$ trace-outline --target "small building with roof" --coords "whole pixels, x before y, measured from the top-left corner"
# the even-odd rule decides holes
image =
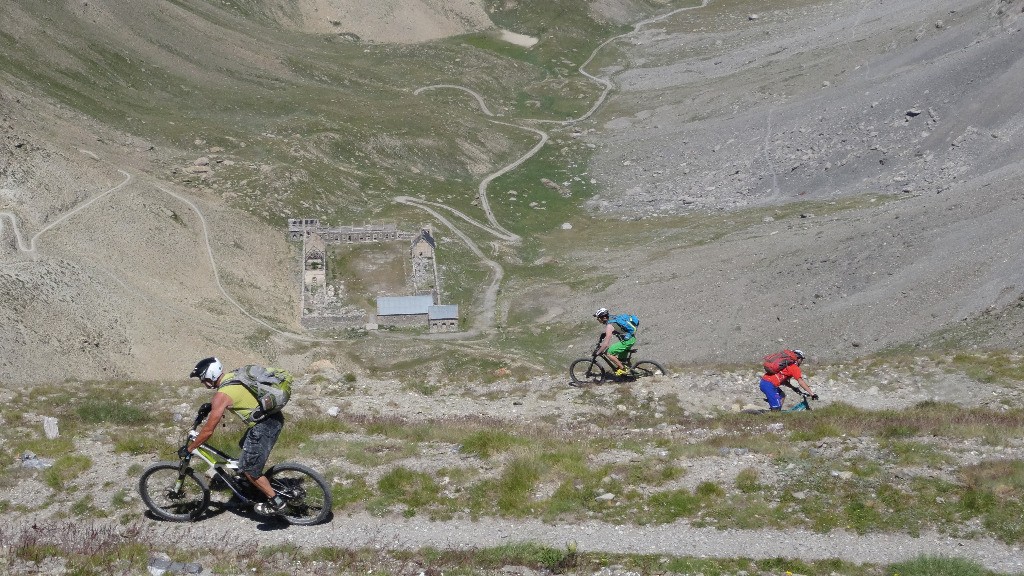
[[[410,258],[434,258],[436,243],[429,228],[424,228],[412,239],[410,250]]]
[[[428,307],[427,313],[427,317],[429,328],[429,332],[433,333],[446,332],[457,332],[459,329],[459,318],[458,305],[435,305]]]

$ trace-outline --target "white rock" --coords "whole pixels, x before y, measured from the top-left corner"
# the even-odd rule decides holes
[[[58,423],[57,419],[53,417],[43,417],[43,423],[44,433],[48,439],[54,439],[59,436]]]

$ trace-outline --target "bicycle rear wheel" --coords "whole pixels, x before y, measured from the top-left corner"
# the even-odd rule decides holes
[[[182,475],[179,463],[159,462],[146,469],[140,478],[138,488],[143,501],[153,514],[163,519],[176,522],[194,521],[206,510],[209,503],[210,494],[209,489],[203,478],[190,469]]]
[[[274,490],[284,498],[286,503],[282,516],[291,524],[302,525],[311,525],[321,523],[328,519],[332,508],[332,497],[330,488],[320,474],[308,467],[295,463],[283,463],[270,468],[265,474]]]
[[[633,373],[636,378],[641,378],[657,376],[667,376],[668,372],[657,362],[644,360],[636,363],[633,367]]]
[[[571,385],[576,386],[584,386],[590,384],[600,384],[607,378],[608,374],[606,370],[594,358],[581,358],[573,362],[570,366],[569,373],[571,380]]]

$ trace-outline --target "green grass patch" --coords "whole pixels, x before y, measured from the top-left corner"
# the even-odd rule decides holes
[[[152,454],[158,454],[167,453],[168,448],[168,444],[165,439],[153,435],[143,434],[130,434],[126,435],[119,435],[115,440],[114,447],[114,451],[118,453],[125,453],[133,455]]]
[[[152,423],[153,419],[149,411],[137,406],[130,405],[125,398],[88,398],[76,407],[75,414],[83,424],[99,424],[103,423],[128,426],[140,426]]]
[[[886,576],[995,576],[999,573],[990,571],[973,561],[958,558],[942,556],[924,555],[907,561],[896,563],[889,566],[885,572]]]
[[[474,455],[484,459],[490,458],[494,454],[507,451],[515,445],[523,443],[523,440],[519,439],[515,436],[506,432],[499,430],[480,430],[471,433],[463,440],[459,450],[466,454]]]
[[[380,496],[375,506],[390,506],[397,503],[404,505],[403,515],[410,517],[416,515],[417,509],[434,503],[440,492],[440,488],[436,481],[428,474],[411,470],[400,466],[393,469],[380,478],[377,483]]]
[[[43,475],[44,483],[55,491],[65,491],[69,489],[73,481],[92,466],[92,461],[88,456],[77,454],[68,454],[58,457],[52,466],[44,470]]]

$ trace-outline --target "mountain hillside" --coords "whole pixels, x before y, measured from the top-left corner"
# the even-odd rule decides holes
[[[301,371],[323,358],[358,371],[416,370],[434,379],[465,372],[556,371],[589,347],[598,330],[589,314],[599,305],[640,314],[644,352],[676,368],[704,362],[744,364],[781,345],[802,347],[820,362],[893,350],[968,351],[1015,348],[1024,336],[1024,194],[1024,115],[1018,101],[1024,77],[1022,0],[865,2],[797,0],[758,5],[637,0],[576,2],[405,2],[307,1],[138,3],[121,0],[53,3],[13,0],[0,10],[0,288],[0,364],[8,382],[78,379],[179,379],[195,359],[215,352],[229,363],[261,359]],[[468,322],[494,317],[480,332],[439,341],[415,332],[310,331],[301,326],[299,247],[285,239],[284,222],[299,215],[341,224],[399,222],[403,228],[435,227],[443,249],[444,299],[459,304]],[[502,40],[491,28],[507,29],[538,41],[530,47]],[[398,196],[430,201],[449,218],[394,200]]]
[[[617,302],[630,303],[658,321],[653,347],[663,357],[677,352],[696,360],[724,360],[783,343],[814,349],[820,357],[838,358],[905,344],[1016,347],[1022,337],[1021,313],[1024,273],[1020,255],[1024,202],[1021,190],[1024,115],[1015,96],[1024,81],[1021,2],[974,2],[828,3],[817,5],[790,3],[750,14],[751,6],[710,5],[647,28],[626,50],[631,65],[615,76],[619,91],[612,97],[592,138],[601,151],[591,165],[604,189],[588,203],[595,216],[624,219],[685,213],[705,214],[707,228],[718,226],[721,236],[712,241],[667,235],[665,241],[650,237],[648,252],[612,253],[611,261],[623,262],[629,273],[607,289]]]

